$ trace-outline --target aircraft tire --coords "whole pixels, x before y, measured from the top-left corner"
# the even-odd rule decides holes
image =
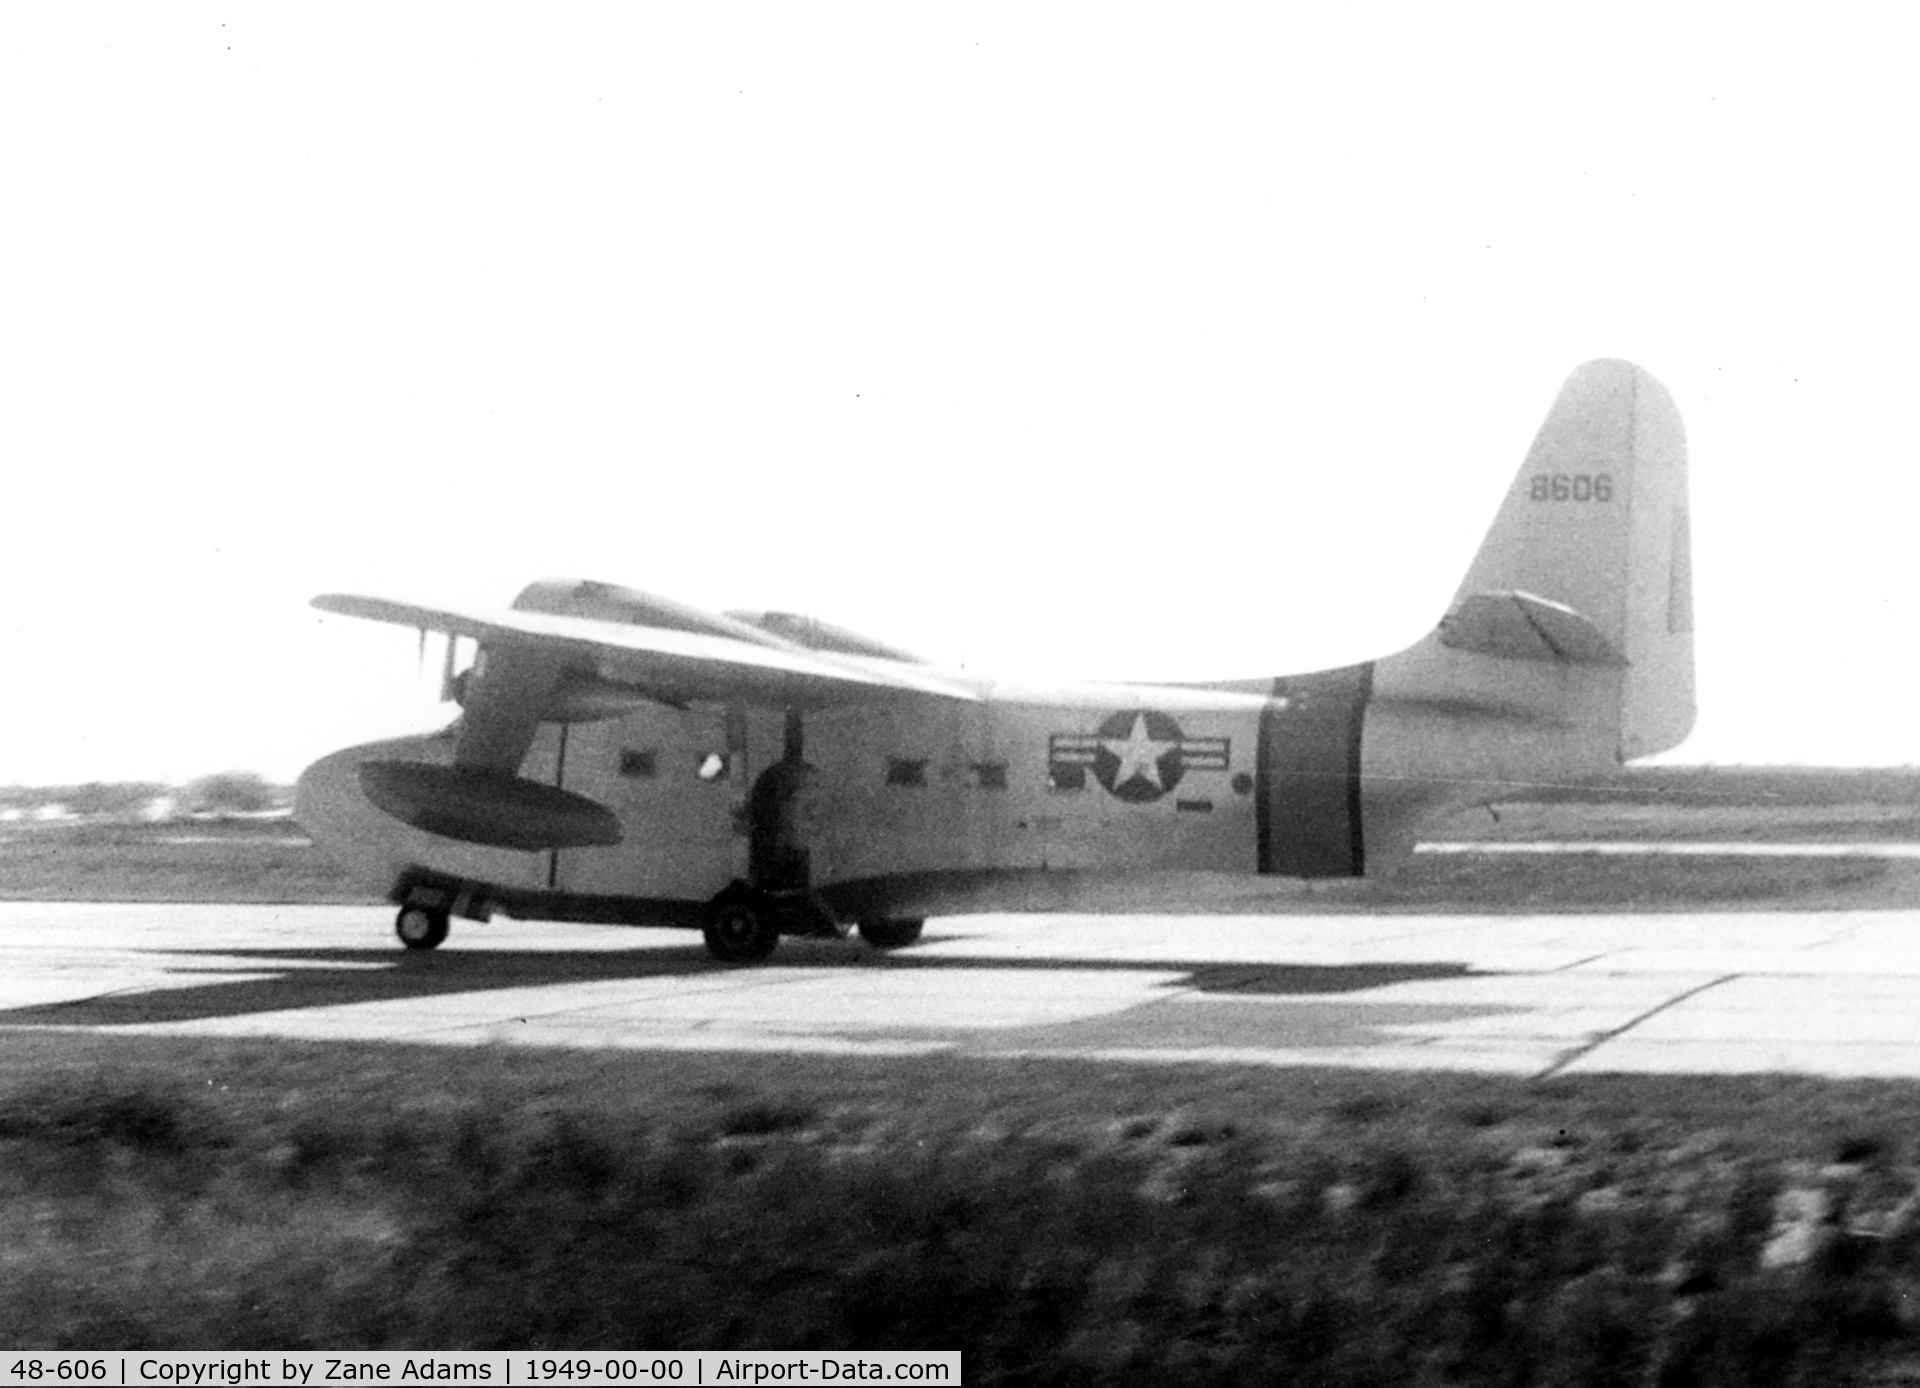
[[[707,949],[715,960],[728,964],[756,964],[768,959],[780,937],[779,922],[769,903],[752,893],[731,892],[722,895],[709,905],[703,934]]]
[[[912,945],[920,939],[924,923],[924,919],[876,919],[859,922],[859,934],[868,945],[878,950],[889,951]]]
[[[431,950],[444,942],[450,932],[450,917],[446,911],[415,905],[402,907],[396,918],[395,931],[402,944],[410,950]]]

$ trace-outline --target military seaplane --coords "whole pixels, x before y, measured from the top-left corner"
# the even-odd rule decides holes
[[[984,910],[1180,909],[1197,874],[1253,874],[1309,880],[1389,873],[1410,854],[1422,820],[1518,783],[1579,781],[1680,743],[1695,718],[1685,440],[1672,398],[1648,373],[1624,361],[1596,361],[1574,370],[1554,402],[1458,592],[1431,633],[1407,650],[1348,668],[1218,683],[1031,686],[941,667],[830,624],[776,612],[713,614],[623,587],[575,579],[533,582],[508,608],[449,609],[347,594],[315,598],[320,610],[444,633],[457,716],[442,732],[349,748],[318,761],[299,780],[295,813],[316,842],[395,902],[399,941],[417,951],[441,945],[453,919],[544,919],[700,928],[714,958],[735,965],[766,960],[783,935],[848,935],[884,950],[913,944],[929,916]],[[455,647],[476,652],[464,672],[451,668]]]

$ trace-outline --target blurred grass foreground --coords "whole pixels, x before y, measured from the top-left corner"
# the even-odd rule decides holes
[[[131,1067],[106,1048],[75,1060],[41,1037],[45,1064],[16,1067],[0,1098],[0,1342],[20,1348],[962,1348],[968,1381],[1001,1383],[1831,1384],[1920,1351],[1920,1111],[1911,1086],[1757,1080],[1522,1082],[1310,1072],[1148,1072],[1083,1064],[753,1061],[711,1055],[608,1059],[179,1042]]]

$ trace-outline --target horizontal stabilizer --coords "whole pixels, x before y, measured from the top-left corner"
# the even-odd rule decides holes
[[[523,851],[614,845],[621,842],[624,834],[616,814],[591,799],[554,787],[497,772],[400,761],[367,761],[358,768],[359,783],[368,800],[384,812],[417,829],[466,842]]]
[[[1506,659],[1568,662],[1576,664],[1620,667],[1629,663],[1593,622],[1572,608],[1525,592],[1511,591],[1470,594],[1440,622],[1439,641],[1449,648]]]

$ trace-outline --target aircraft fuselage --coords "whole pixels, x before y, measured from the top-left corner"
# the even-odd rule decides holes
[[[1366,793],[1369,665],[1254,688],[1118,685],[1033,689],[974,680],[980,701],[898,700],[798,711],[751,705],[645,705],[619,718],[542,727],[519,775],[593,800],[619,817],[621,843],[525,852],[456,841],[398,823],[365,800],[356,777],[367,760],[450,764],[456,739],[450,734],[353,747],[316,765],[302,781],[300,817],[318,837],[337,842],[396,900],[424,884],[467,895],[473,915],[495,907],[520,915],[683,923],[732,882],[809,890],[852,918],[930,913],[950,894],[1014,905],[1072,905],[1074,886],[1108,874],[1202,872],[1313,878],[1357,876],[1397,861],[1407,846],[1393,797]]]
[[[1685,434],[1670,395],[1630,362],[1596,361],[1576,369],[1554,401],[1444,616],[1416,643],[1370,663],[1296,677],[1209,686],[1093,684],[1030,688],[936,668],[860,635],[785,613],[708,614],[650,594],[590,580],[541,579],[505,609],[423,605],[367,595],[322,594],[320,610],[448,634],[448,687],[465,711],[446,734],[351,749],[315,764],[301,780],[297,812],[316,839],[402,904],[395,929],[411,949],[444,940],[449,915],[510,915],[700,925],[717,959],[763,960],[781,930],[859,928],[880,949],[909,943],[926,915],[985,909],[1209,909],[1192,876],[1309,880],[1377,874],[1405,859],[1421,820],[1439,806],[1494,799],[1520,784],[1580,782],[1681,742],[1695,717]],[[472,669],[452,675],[454,640],[476,643]]]

